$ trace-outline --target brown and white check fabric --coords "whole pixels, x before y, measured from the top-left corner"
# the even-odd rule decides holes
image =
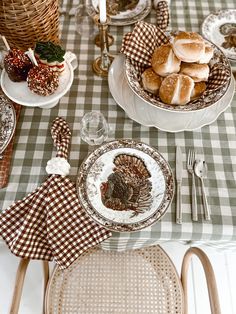
[[[135,61],[143,65],[147,66],[151,65],[150,61],[155,48],[161,45],[170,42],[164,31],[159,28],[156,25],[141,21],[135,25],[133,30],[131,33],[127,33],[124,37],[122,42],[121,53],[125,54],[129,58],[133,61]]]
[[[208,91],[216,90],[220,89],[227,83],[231,76],[230,69],[225,66],[223,65],[225,64],[217,63],[213,65],[213,66],[211,69],[207,84],[208,86]]]
[[[169,24],[169,8],[168,4],[166,0],[162,0],[164,1],[154,1],[154,7],[156,10],[156,25],[161,29],[165,31],[167,28]]]
[[[25,258],[48,260],[54,260],[62,269],[67,267],[75,261],[82,253],[111,236],[111,232],[99,225],[91,219],[83,209],[77,196],[75,184],[69,178],[59,175],[50,175],[43,184],[30,194],[23,199],[16,202],[5,210],[0,216],[0,235],[5,241],[12,253],[20,257]],[[71,133],[68,125],[65,120],[61,118],[57,118],[53,123],[52,130],[52,136],[57,149],[57,156],[66,158],[68,154],[68,148],[70,143]]]
[[[67,159],[68,157],[69,147],[71,139],[71,132],[69,127],[66,121],[60,117],[57,117],[54,121],[51,128],[51,133],[54,143],[54,144],[57,149],[57,157],[59,157]]]

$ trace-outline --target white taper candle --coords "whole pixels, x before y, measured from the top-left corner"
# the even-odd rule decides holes
[[[99,13],[100,22],[101,24],[106,23],[106,0],[99,0],[99,11],[100,15]]]

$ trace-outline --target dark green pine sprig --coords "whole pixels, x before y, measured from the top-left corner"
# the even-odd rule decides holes
[[[55,61],[59,62],[63,62],[64,60],[65,49],[64,51],[59,45],[55,45],[55,44],[49,41],[47,42],[37,42],[35,48],[35,53],[39,55],[39,58],[42,59],[47,60],[47,62],[55,62]]]

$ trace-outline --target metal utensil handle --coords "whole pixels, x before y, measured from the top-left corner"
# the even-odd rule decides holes
[[[202,193],[203,206],[205,218],[205,220],[211,220],[210,215],[210,213],[208,204],[206,195],[205,191],[205,187],[204,184],[203,179],[201,179]]]
[[[192,175],[192,220],[194,221],[198,221],[197,204],[196,194],[195,177],[194,172]]]
[[[177,181],[177,193],[176,210],[176,223],[178,224],[182,224],[182,216],[181,199],[181,184],[180,182],[178,183]]]

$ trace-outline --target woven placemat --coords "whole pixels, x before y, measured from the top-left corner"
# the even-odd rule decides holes
[[[15,134],[17,132],[15,131],[10,142],[5,150],[2,154],[3,158],[0,161],[0,189],[6,187],[8,183],[8,179],[10,170],[11,160],[13,150]],[[18,120],[20,115],[21,105],[14,103],[13,104],[15,109],[16,115],[16,124]],[[1,91],[0,89],[0,93],[2,93]]]

